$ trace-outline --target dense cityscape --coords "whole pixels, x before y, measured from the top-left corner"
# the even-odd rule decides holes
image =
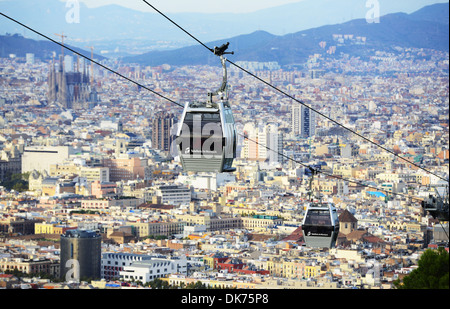
[[[79,288],[104,289],[148,288],[159,282],[168,286],[186,287],[200,283],[209,288],[264,289],[394,289],[394,283],[418,267],[418,259],[428,248],[448,247],[448,223],[443,224],[426,213],[418,199],[435,193],[432,185],[448,179],[449,157],[449,52],[399,47],[395,53],[374,51],[365,59],[345,54],[332,58],[327,52],[311,55],[307,63],[293,67],[285,67],[272,62],[239,62],[240,66],[318,111],[319,115],[237,68],[229,68],[229,98],[239,135],[234,173],[184,173],[174,148],[174,130],[182,112],[181,108],[147,90],[68,52],[50,60],[41,60],[30,53],[24,58],[12,54],[0,61],[0,288]],[[220,66],[146,66],[102,59],[102,64],[175,102],[201,100],[220,85],[222,74]],[[324,200],[332,201],[338,210],[340,231],[334,248],[310,248],[306,246],[301,227],[309,194],[310,175],[307,166],[320,166],[320,171],[311,182],[311,189]],[[86,242],[75,247],[89,246],[89,257],[80,256],[81,281],[69,276],[65,271],[78,238]],[[392,150],[396,157],[376,145]],[[353,131],[373,141],[362,140]]]

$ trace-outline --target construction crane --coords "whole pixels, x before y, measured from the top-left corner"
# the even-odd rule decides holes
[[[64,35],[64,32],[60,33],[62,34],[56,34],[55,32],[55,35],[61,37],[62,47],[61,46],[62,52],[63,53],[61,53],[64,58],[64,38],[66,38],[68,37]]]

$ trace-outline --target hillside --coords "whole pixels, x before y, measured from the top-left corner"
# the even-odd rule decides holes
[[[262,30],[221,40],[205,43],[211,47],[218,46],[227,41],[231,43],[230,48],[236,54],[227,56],[233,61],[276,61],[282,65],[301,64],[305,62],[312,53],[325,53],[331,49],[336,48],[329,56],[338,55],[342,53],[363,57],[373,50],[394,52],[396,47],[407,47],[424,48],[445,51],[449,51],[449,3],[430,5],[409,14],[401,13],[395,13],[382,16],[379,23],[369,23],[364,19],[358,19],[338,24],[318,27],[281,36],[274,35]],[[163,64],[180,65],[217,64],[217,59],[201,46],[196,45],[167,51],[155,51],[135,56],[123,58],[125,62],[154,66]],[[53,53],[60,54],[61,47],[47,40],[36,40],[25,38],[20,34],[0,36],[0,57],[6,57],[10,54],[16,54],[22,58],[27,52],[34,53],[39,58],[46,60],[51,59]],[[90,52],[79,48],[71,47],[89,58]],[[340,39],[336,35],[351,35],[351,39]],[[96,59],[103,60],[103,56],[95,55]],[[365,38],[364,42],[357,38]],[[191,32],[196,35],[195,31]]]
[[[381,17],[379,23],[369,23],[364,19],[358,19],[340,24],[324,26],[282,36],[272,35],[264,31],[260,31],[227,39],[206,43],[211,47],[218,46],[227,41],[231,43],[230,49],[235,52],[235,56],[229,56],[229,60],[236,61],[242,60],[249,61],[275,61],[283,65],[304,63],[312,53],[325,53],[332,45],[336,47],[335,56],[342,52],[357,56],[364,56],[370,50],[388,51],[393,52],[395,47],[412,48],[423,48],[444,51],[449,51],[449,3],[428,6],[410,14],[400,13],[389,14]],[[202,64],[214,63],[213,57],[203,46],[196,45],[170,51],[149,52],[142,55],[124,58],[124,62],[131,62],[149,65],[158,65],[166,63],[171,65]],[[352,35],[348,38],[339,39],[336,35]],[[326,42],[325,48],[320,47],[319,42]]]
[[[68,35],[67,42],[77,46],[77,41],[82,39],[83,45],[78,46],[84,48],[86,42],[101,43],[107,41],[123,40],[140,41],[159,40],[188,43],[192,41],[183,33],[152,10],[142,1],[129,1],[140,8],[135,10],[117,5],[107,5],[91,8],[85,5],[84,1],[79,1],[80,9],[80,23],[68,23],[65,18],[68,10],[64,1],[56,0],[0,0],[0,11],[44,33],[51,35],[64,31]],[[278,6],[276,1],[272,1],[273,7],[248,13],[226,13],[229,9],[224,1],[224,12],[207,14],[194,12],[176,13],[165,12],[174,20],[178,22],[191,31],[197,34],[202,41],[213,41],[219,39],[228,38],[261,30],[277,35],[281,35],[323,26],[341,23],[365,17],[368,10],[365,0],[298,0],[298,2]],[[432,3],[441,2],[446,0],[377,0],[382,15],[399,12],[411,13]],[[31,33],[24,33],[22,28],[6,19],[0,18],[0,34],[11,33],[20,33],[26,36]]]
[[[36,58],[43,60],[48,60],[52,58],[54,53],[57,55],[61,54],[61,46],[47,40],[36,40],[25,38],[17,33],[13,35],[0,35],[0,57],[7,57],[11,54],[16,54],[17,57],[25,57],[26,53],[34,53]],[[66,46],[91,59],[91,52],[68,45]],[[102,60],[106,58],[105,57],[95,54],[94,53],[94,58],[98,60]],[[74,54],[69,51],[64,50],[65,55]]]

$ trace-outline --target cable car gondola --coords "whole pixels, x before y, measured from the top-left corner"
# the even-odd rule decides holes
[[[319,171],[309,166],[309,171],[311,176],[309,186],[310,203],[308,204],[302,225],[303,236],[307,247],[318,248],[334,248],[339,232],[339,222],[336,208],[333,203],[327,202],[314,202],[312,196],[312,182],[314,177]]]
[[[311,203],[307,208],[305,216],[302,225],[303,235],[307,247],[326,248],[330,248],[334,247],[336,242],[339,231],[339,223],[336,209],[333,203]]]
[[[422,201],[422,206],[425,212],[427,212],[435,219],[442,221],[449,221],[449,197],[448,184],[442,182],[434,185],[430,185],[430,187],[434,187],[435,191],[435,195],[429,195],[426,199]]]
[[[227,82],[226,59],[222,56],[229,53],[225,52],[229,44],[228,42],[220,47],[215,47],[214,52],[216,55],[220,56],[223,68],[223,81],[221,86],[215,93],[208,93],[208,100],[204,102],[190,102],[186,103],[179,125],[177,133],[177,149],[184,172],[233,172],[236,170],[232,166],[234,158],[236,158],[236,147],[237,145],[235,123],[228,99],[227,88]],[[218,96],[219,100],[216,102],[212,101],[214,96]]]

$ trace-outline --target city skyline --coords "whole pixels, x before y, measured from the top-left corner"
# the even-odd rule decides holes
[[[353,269],[337,270],[344,260],[358,259],[358,269],[364,269],[364,263],[393,260],[407,247],[411,251],[410,260],[416,261],[421,251],[446,238],[439,224],[423,214],[419,203],[410,201],[402,195],[421,196],[427,183],[437,183],[436,179],[414,169],[400,160],[394,161],[380,151],[350,136],[343,135],[321,118],[317,123],[317,134],[310,143],[291,133],[290,103],[264,87],[237,75],[231,76],[233,107],[240,123],[251,122],[259,115],[265,123],[278,122],[286,155],[301,162],[318,163],[326,162],[321,171],[346,179],[370,180],[380,188],[392,190],[388,202],[383,192],[318,176],[311,188],[337,203],[341,220],[350,219],[355,228],[339,236],[337,250],[332,252],[339,257],[341,264],[327,264],[311,256],[317,251],[302,246],[301,232],[297,231],[307,193],[307,171],[290,159],[284,164],[269,166],[241,158],[237,160],[237,173],[226,178],[197,175],[182,175],[175,162],[167,162],[148,145],[140,143],[138,137],[150,138],[151,120],[155,113],[149,102],[156,104],[156,100],[134,88],[130,89],[123,80],[96,72],[96,81],[101,82],[99,105],[89,110],[84,109],[68,113],[56,105],[36,108],[25,104],[18,92],[10,92],[2,104],[2,136],[17,138],[17,145],[12,145],[16,154],[24,150],[23,165],[36,167],[55,151],[50,144],[73,148],[58,165],[48,168],[49,174],[34,178],[32,191],[20,193],[21,197],[28,196],[44,210],[38,211],[31,205],[1,206],[1,214],[8,214],[10,208],[27,209],[28,215],[12,221],[2,218],[2,226],[8,226],[16,234],[23,225],[21,231],[32,234],[32,227],[43,229],[45,222],[36,222],[35,216],[44,217],[50,239],[62,228],[87,227],[100,230],[104,234],[152,261],[143,263],[127,262],[124,266],[103,264],[102,271],[108,286],[94,280],[92,284],[100,288],[111,288],[141,276],[148,285],[155,277],[151,270],[158,269],[172,285],[194,280],[190,271],[175,274],[166,272],[167,267],[153,268],[155,264],[193,267],[205,275],[204,284],[218,284],[213,274],[219,274],[217,268],[234,270],[228,287],[264,288],[268,290],[277,286],[264,275],[283,279],[290,288],[306,288],[308,278],[314,288],[346,288],[358,286],[392,288],[392,278],[413,270],[412,266],[406,267],[398,260],[393,266],[379,266],[380,275],[372,275],[372,267],[359,281]],[[409,57],[405,54],[389,60],[390,55],[381,55],[389,64],[377,60],[358,63],[344,58],[332,64],[337,68],[351,68],[356,71],[364,67],[372,67],[380,73],[390,67],[398,71],[399,77],[380,77],[375,85],[370,77],[335,74],[315,75],[308,72],[264,72],[271,82],[283,84],[313,101],[315,106],[339,121],[348,121],[358,129],[377,140],[383,140],[408,158],[418,158],[435,172],[442,172],[448,163],[448,118],[439,116],[439,108],[446,108],[447,78],[436,70],[428,73],[428,67],[445,68],[447,55],[437,53],[433,56],[440,61],[414,61],[413,68],[402,57]],[[187,91],[185,81],[190,80],[190,95],[202,94],[201,88],[212,74],[211,67],[181,67],[171,72],[156,68],[142,68],[135,71],[130,67],[122,67],[139,80],[157,84],[164,89],[176,89],[180,98]],[[205,262],[212,261],[204,270],[196,259],[172,261],[154,255],[144,238],[153,234],[176,236],[176,241],[158,242],[179,255],[199,246],[207,252],[225,248],[223,257],[204,255]],[[22,69],[9,72],[7,78],[31,75],[36,80],[47,77],[45,70],[47,64],[37,61],[27,64],[16,58],[2,58],[3,67],[15,66]],[[261,260],[240,256],[238,260],[230,260],[230,252],[260,251],[263,256],[279,256],[281,251],[296,256],[282,262],[273,257]],[[119,250],[116,257],[106,257],[121,245],[102,245],[102,261],[114,263],[127,256]],[[21,267],[39,262],[7,260],[1,262],[4,267]],[[47,87],[46,83],[33,86],[44,103]],[[247,277],[246,273],[264,279],[264,284],[239,280]],[[76,217],[75,212],[104,212],[104,216]],[[321,271],[322,267],[341,275],[328,280]],[[134,165],[147,170],[142,174],[129,163],[134,158],[147,158]],[[54,270],[53,258],[46,261],[41,254],[40,263]],[[426,115],[423,127],[416,125],[420,111]],[[7,201],[16,200],[6,189],[2,195]],[[249,242],[250,237],[267,237],[266,242],[256,241]],[[0,97],[4,97],[10,86],[3,83]],[[97,179],[108,178],[108,168],[113,181],[101,183]],[[76,221],[64,215],[63,209],[69,209]],[[433,237],[422,231],[426,227],[433,228]],[[126,224],[116,225],[118,218],[127,218]],[[417,57],[421,57],[421,50],[408,50]],[[50,287],[65,286],[54,283],[39,283]],[[330,261],[336,261],[323,251],[318,251]],[[168,107],[162,102],[156,109],[164,110]],[[52,223],[53,212],[57,213],[57,223]],[[416,72],[414,76],[401,75],[408,71]],[[409,91],[402,90],[405,85],[413,85]],[[34,151],[32,144],[42,145]],[[350,243],[360,249],[353,251]],[[23,111],[19,116],[16,105]],[[285,274],[280,268],[289,269]],[[110,118],[112,123],[103,123]],[[118,195],[128,198],[117,199]]]

